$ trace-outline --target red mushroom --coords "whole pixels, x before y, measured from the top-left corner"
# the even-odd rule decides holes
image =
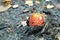
[[[29,25],[33,27],[38,26],[42,26],[44,22],[44,18],[45,18],[43,14],[32,14],[30,17],[29,21]]]

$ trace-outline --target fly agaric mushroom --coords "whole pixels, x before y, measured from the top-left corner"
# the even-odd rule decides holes
[[[35,13],[37,14],[32,14],[29,19],[29,25],[33,27],[38,26],[42,26],[44,24],[44,20],[45,16],[43,14],[39,14]]]

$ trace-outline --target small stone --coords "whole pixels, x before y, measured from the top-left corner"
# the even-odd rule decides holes
[[[7,10],[12,6],[10,5],[6,6],[6,7],[1,5],[0,8],[0,12],[3,12]]]
[[[47,1],[52,1],[50,0],[44,0]]]
[[[7,32],[12,32],[12,29],[11,28],[7,28]]]
[[[54,8],[54,5],[51,5],[49,4],[45,7],[47,8],[51,9],[49,8]]]
[[[39,4],[40,2],[41,1],[37,1],[35,2]]]
[[[25,10],[22,12],[26,12],[30,10]]]
[[[40,39],[39,37],[39,40],[43,40],[45,39],[41,37]]]
[[[60,36],[59,34],[57,38],[60,40]]]
[[[12,1],[13,0],[3,0],[3,5],[6,6],[11,5]]]
[[[27,25],[26,21],[21,21],[21,25],[26,26]]]
[[[18,8],[20,6],[17,4],[12,6],[14,8]]]
[[[28,19],[30,17],[25,17]]]
[[[54,6],[56,6],[56,8],[60,9],[60,3]]]
[[[24,4],[29,4],[27,5],[31,6],[33,5],[33,1],[32,0],[28,0],[24,2],[26,3]]]
[[[13,1],[11,0],[3,0],[3,2],[9,1]]]

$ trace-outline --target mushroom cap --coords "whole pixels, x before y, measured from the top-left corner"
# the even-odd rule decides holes
[[[32,14],[29,19],[29,22],[30,26],[34,26],[32,27],[38,26],[42,26],[44,22],[44,15],[42,14]]]

